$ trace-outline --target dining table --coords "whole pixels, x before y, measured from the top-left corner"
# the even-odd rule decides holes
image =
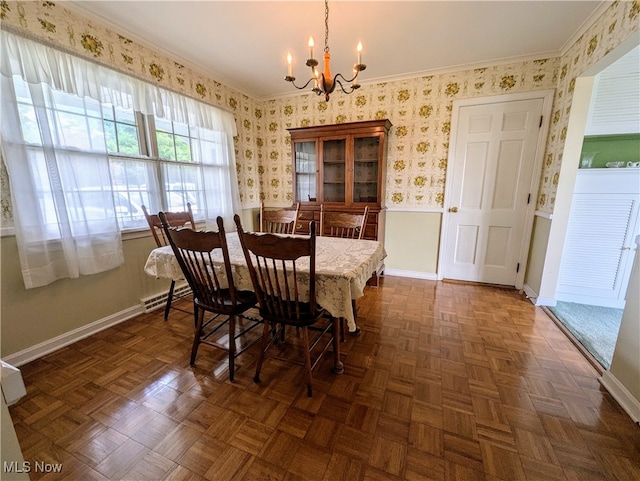
[[[349,331],[356,331],[357,327],[352,305],[352,301],[362,297],[368,280],[376,273],[381,271],[386,254],[383,244],[379,241],[320,236],[316,237],[315,279],[317,303],[335,318],[341,318],[346,321]],[[151,277],[178,280],[183,280],[182,272],[170,245],[151,250],[144,267],[144,272]],[[234,284],[238,290],[253,290],[250,274],[237,232],[227,232],[226,235]],[[222,254],[219,250],[214,253],[213,260],[219,267],[223,266]],[[309,268],[303,264],[298,271],[299,277],[309,276]]]

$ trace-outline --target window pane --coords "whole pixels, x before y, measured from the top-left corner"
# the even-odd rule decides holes
[[[175,142],[176,156],[178,161],[191,162],[192,158],[190,144],[190,139],[188,138],[176,136],[175,138],[174,136]]]
[[[192,150],[192,140],[194,137],[191,133],[191,128],[186,124],[173,122],[162,119],[155,119],[157,144],[159,157],[164,160],[174,160],[180,162],[193,162],[194,156]]]
[[[75,148],[81,150],[92,150],[88,134],[89,134],[85,116],[59,111],[57,114],[60,135],[54,140],[59,146],[64,147]]]
[[[120,107],[115,107],[115,115],[116,121],[120,123],[124,123],[132,125],[136,125],[136,119],[135,114],[133,110],[126,110]]]
[[[171,133],[173,133],[171,122],[165,119],[154,117],[155,122],[156,130]]]
[[[173,129],[175,134],[188,137],[189,135],[189,126],[186,124],[175,122],[172,123]]]
[[[115,123],[111,121],[104,121],[103,125],[104,125],[105,136],[107,145],[107,152],[112,153],[118,152],[117,140],[115,128]]]
[[[176,160],[175,148],[173,135],[165,132],[158,131],[156,134],[158,151],[159,157],[164,160]]]
[[[122,108],[104,105],[104,114],[103,116],[105,128],[108,132],[107,137],[108,153],[118,153],[132,155],[140,155],[141,153],[138,131],[137,119],[133,110],[126,110]]]
[[[118,123],[117,126],[117,130],[118,152],[125,154],[136,155],[140,155],[140,149],[137,130],[136,126]]]
[[[191,203],[192,210],[196,219],[200,219],[204,218],[203,188],[199,166],[185,164],[165,163],[163,166],[163,175],[166,180],[165,185],[165,198],[168,210],[183,211],[187,209],[187,203]]]
[[[23,138],[27,144],[41,145],[41,137],[35,116],[35,112],[32,105],[19,104],[18,106],[20,114],[20,118],[22,129]]]
[[[105,120],[113,121],[114,117],[113,106],[109,104],[104,104],[103,107],[103,111],[102,115]]]
[[[119,224],[121,228],[134,228],[147,226],[141,206],[145,205],[153,211],[159,210],[159,203],[151,198],[157,194],[156,182],[154,178],[157,174],[154,161],[143,159],[119,158],[110,158],[110,169],[112,180],[114,201]]]
[[[52,102],[48,102],[48,106],[53,107],[55,106],[59,111],[85,115],[85,106],[82,98],[59,91],[54,91]]]
[[[91,150],[98,150],[104,152],[106,139],[103,130],[103,124],[101,119],[97,118],[89,118],[88,121],[89,128],[89,132],[91,137],[90,140],[92,148]]]

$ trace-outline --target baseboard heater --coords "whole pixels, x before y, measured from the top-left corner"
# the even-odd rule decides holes
[[[141,299],[142,308],[145,313],[151,312],[160,308],[164,308],[166,305],[168,295],[168,291],[161,293],[144,298]],[[176,284],[174,291],[174,299],[176,299],[191,294],[191,290],[188,284],[184,283],[185,284]]]

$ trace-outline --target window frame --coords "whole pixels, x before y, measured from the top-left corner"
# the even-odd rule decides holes
[[[160,210],[171,210],[169,199],[171,192],[175,192],[182,196],[191,192],[196,192],[199,199],[203,201],[204,189],[201,183],[196,189],[187,189],[187,184],[183,184],[183,189],[172,190],[165,187],[169,184],[165,171],[165,166],[191,166],[197,169],[201,169],[208,166],[205,162],[194,158],[195,147],[193,142],[198,138],[192,135],[192,129],[198,128],[182,123],[188,131],[190,161],[179,160],[175,154],[175,159],[165,159],[160,156],[160,147],[158,143],[156,116],[146,114],[133,110],[137,135],[140,151],[139,155],[108,151],[108,156],[111,170],[113,161],[130,162],[138,161],[152,164],[155,175],[155,181],[158,187],[156,203],[160,206]],[[118,225],[121,233],[143,231],[148,229],[145,219],[145,225],[126,225],[127,221],[122,216],[118,215]],[[204,210],[200,210],[191,201],[195,223],[203,226],[206,222]],[[176,133],[174,128],[176,121],[162,119],[171,124],[172,130],[170,134],[173,138],[174,152],[176,151],[176,145],[175,138],[186,138]],[[118,185],[112,180],[111,185],[115,203],[115,192],[133,192],[129,189],[125,190],[117,189]],[[227,168],[221,165],[217,168]],[[132,203],[131,196],[127,196]],[[131,224],[136,220],[130,220]],[[183,208],[186,209],[186,202]],[[102,121],[112,121],[104,119]],[[154,195],[151,191],[150,195]]]

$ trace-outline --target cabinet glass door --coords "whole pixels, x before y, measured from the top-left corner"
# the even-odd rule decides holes
[[[295,197],[297,201],[302,202],[317,201],[317,196],[316,172],[317,170],[316,145],[315,141],[307,141],[305,142],[295,142]]]
[[[345,202],[346,172],[345,164],[346,162],[346,140],[344,139],[326,140],[322,142],[323,154],[323,202]]]
[[[374,203],[379,202],[378,195],[378,181],[379,151],[380,138],[377,136],[373,137],[362,137],[354,139],[354,164],[353,187],[353,202],[357,203],[361,202]]]

